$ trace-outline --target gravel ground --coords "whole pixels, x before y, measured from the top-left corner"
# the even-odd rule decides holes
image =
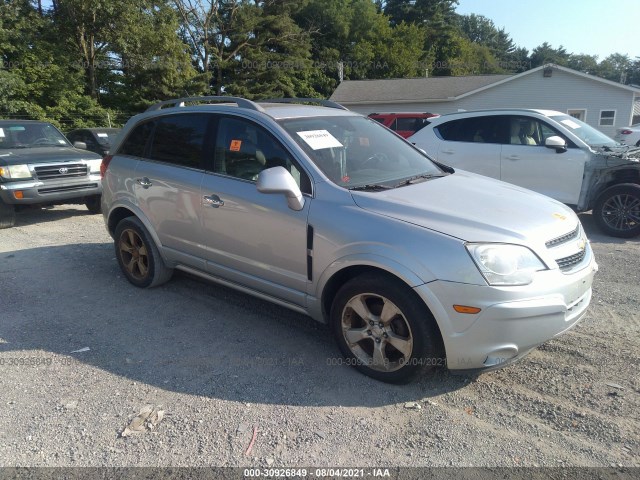
[[[442,370],[409,386],[393,386],[376,382],[337,362],[339,355],[328,328],[298,314],[239,293],[180,274],[159,289],[136,290],[120,275],[102,217],[89,215],[83,207],[67,206],[20,213],[16,228],[0,232],[0,466],[335,466],[640,466],[640,308],[640,240],[617,240],[598,234],[590,215],[581,215],[600,264],[589,314],[576,329],[542,346],[514,366],[477,376],[454,376]],[[163,411],[165,416],[152,429],[122,437],[122,432],[146,404]],[[247,456],[255,428],[258,434]]]

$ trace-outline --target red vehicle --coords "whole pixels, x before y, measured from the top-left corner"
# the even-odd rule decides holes
[[[381,123],[406,139],[429,123],[428,119],[430,118],[440,116],[437,114],[427,112],[421,113],[402,112],[404,113],[373,113],[369,114],[369,117]]]

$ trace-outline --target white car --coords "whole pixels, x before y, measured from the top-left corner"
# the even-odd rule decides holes
[[[609,235],[628,238],[640,235],[640,149],[619,143],[585,123],[561,112],[529,109],[503,109],[499,110],[468,111],[445,115],[432,119],[430,123],[407,140],[441,163],[508,182],[543,194],[569,205],[579,212],[593,210],[595,220],[603,231]]]
[[[636,124],[629,127],[620,128],[616,130],[615,140],[619,142],[624,144],[629,145],[640,147],[640,124]]]

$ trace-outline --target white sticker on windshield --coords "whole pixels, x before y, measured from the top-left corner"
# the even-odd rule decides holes
[[[61,139],[58,139],[58,143],[62,144],[66,144],[65,140]]]
[[[106,138],[108,137],[108,134],[106,133],[97,133],[98,138],[99,137]]]
[[[561,123],[573,129],[576,129],[581,128],[579,124],[575,123],[574,121],[569,119],[564,119],[566,120],[562,120]]]
[[[297,132],[300,137],[314,150],[338,147],[344,147],[331,133],[326,130],[315,130],[313,131],[309,131]]]
[[[4,138],[5,136],[5,134],[3,128],[0,128],[0,138]]]

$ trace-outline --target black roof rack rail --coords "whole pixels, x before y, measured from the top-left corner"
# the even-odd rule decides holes
[[[292,103],[290,104],[299,103],[316,103],[326,107],[339,109],[344,110],[348,110],[346,107],[330,100],[314,98],[304,98],[295,97],[291,98],[272,98],[268,99],[260,100],[260,102],[265,103]]]
[[[228,96],[201,96],[199,97],[187,97],[163,101],[162,101],[150,106],[146,111],[155,111],[163,109],[165,107],[184,107],[186,102],[221,102],[236,103],[240,108],[244,108],[256,111],[264,112],[264,109],[253,101],[238,97]]]

